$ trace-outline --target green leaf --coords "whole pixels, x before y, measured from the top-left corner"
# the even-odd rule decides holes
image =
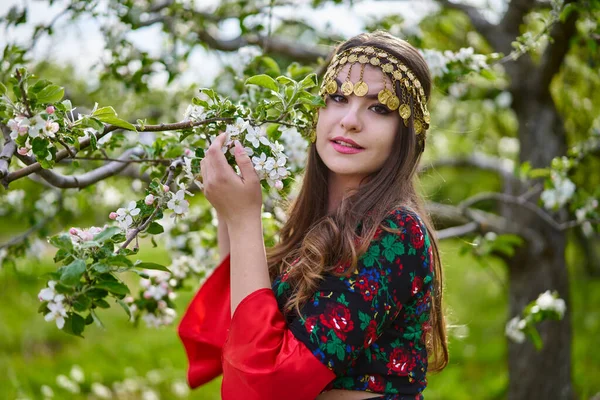
[[[102,243],[108,239],[112,238],[114,235],[121,232],[121,229],[117,227],[109,227],[104,230],[96,235],[93,240],[97,242]]]
[[[80,259],[76,259],[70,264],[64,267],[60,280],[63,284],[67,285],[71,285],[71,286],[76,284],[80,282],[82,276],[86,270],[86,262]]]
[[[150,225],[147,230],[148,233],[153,234],[159,234],[164,232],[164,230],[163,226],[158,223],[153,221]]]
[[[122,300],[121,299],[117,299],[117,303],[125,310],[130,319],[132,318],[132,314],[130,309],[128,305]]]
[[[79,295],[75,301],[73,303],[73,308],[77,311],[82,312],[88,309],[91,305],[91,299],[85,295]]]
[[[72,242],[69,234],[58,234],[60,235],[51,236],[53,237],[49,238],[49,243],[53,246],[68,252],[72,252],[73,248]]]
[[[128,122],[124,120],[117,118],[117,114],[113,107],[109,106],[107,107],[103,107],[96,110],[92,115],[100,120],[100,121],[132,131],[136,131],[135,126]]]
[[[72,110],[72,105],[71,101],[67,99],[67,100],[62,101],[61,103],[65,108],[66,111],[68,111]]]
[[[271,90],[277,92],[278,88],[277,82],[271,77],[265,74],[261,74],[248,78],[245,83],[246,85],[250,84],[254,84]]]
[[[300,84],[304,89],[308,89],[316,86],[317,84],[317,76],[314,72],[305,77],[300,83]]]
[[[98,307],[106,309],[110,308],[110,306],[108,302],[107,302],[103,299],[96,299],[98,300],[94,300],[93,304],[97,306]]]
[[[121,295],[125,295],[130,293],[129,288],[125,285],[119,282],[106,281],[98,283],[95,287],[97,287],[96,288],[108,290],[110,292],[114,294]]]
[[[78,314],[70,312],[65,320],[65,324],[63,328],[64,332],[77,336],[84,337],[81,335],[85,327],[85,319]]]
[[[282,75],[283,76],[278,76],[276,79],[278,83],[287,86],[295,86],[297,82],[290,78]]]
[[[117,255],[109,257],[105,260],[109,265],[116,266],[132,267],[133,266],[133,262],[123,255]]]
[[[159,270],[163,271],[170,272],[168,268],[162,265],[156,263],[146,262],[142,262],[140,263],[134,265],[134,266],[141,269]]]
[[[91,268],[95,271],[99,273],[106,273],[111,271],[111,267],[105,263],[99,262],[100,263],[93,264]]]
[[[7,93],[7,89],[5,85],[0,82],[0,96],[3,95]]]
[[[47,86],[37,94],[37,101],[40,103],[54,103],[58,102],[63,98],[64,94],[64,88],[57,85],[52,84]]]

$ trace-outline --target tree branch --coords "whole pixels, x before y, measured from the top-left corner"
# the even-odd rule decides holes
[[[45,181],[58,188],[83,188],[114,175],[126,168],[128,164],[123,162],[133,155],[141,156],[145,152],[139,148],[127,149],[119,158],[118,161],[113,161],[103,166],[81,175],[77,176],[65,176],[49,170],[43,169],[37,172]],[[26,164],[32,161],[31,157],[18,155],[17,157]]]
[[[450,0],[435,0],[441,5],[446,8],[461,11],[467,15],[475,29],[489,42],[496,51],[501,47],[502,41],[500,38],[498,27],[486,20],[477,7],[460,3],[451,2]]]
[[[169,124],[162,123],[157,125],[134,125],[138,132],[156,132],[185,129],[207,124],[214,122],[231,122],[234,118],[210,118],[200,121],[187,121]],[[39,162],[33,162],[26,167],[14,172],[8,174],[2,182],[6,188],[10,182],[39,171],[43,169]],[[112,125],[106,125],[102,133],[97,134],[95,138],[99,139],[111,132],[122,128]],[[58,162],[70,156],[70,153],[66,150],[62,150],[57,152],[55,161]],[[91,141],[90,137],[80,140],[79,150],[82,150],[90,146]],[[79,151],[72,146],[71,153],[75,154]]]
[[[325,47],[317,45],[308,46],[297,42],[276,37],[268,38],[266,36],[253,34],[245,36],[240,36],[234,39],[224,40],[218,38],[203,30],[197,33],[200,40],[204,42],[213,49],[224,51],[237,51],[238,49],[247,45],[257,45],[261,47],[265,47],[268,41],[268,48],[270,53],[275,53],[289,57],[301,62],[308,63],[313,62],[319,58],[326,58],[329,53],[329,49]]]
[[[116,252],[117,255],[121,250],[125,249],[138,234],[146,229],[152,221],[154,217],[158,212],[160,208],[160,204],[158,202],[151,215],[139,226],[134,230],[130,234],[125,242],[120,247]],[[182,161],[180,159],[172,162],[170,166],[168,167],[167,176],[163,184],[167,186],[170,186],[173,180],[176,169],[181,165]]]
[[[482,153],[474,153],[467,157],[449,157],[436,160],[429,164],[423,165],[420,167],[418,173],[422,174],[432,169],[443,167],[467,167],[494,172],[501,176],[504,179],[520,185],[527,183],[514,176],[512,168],[512,164],[509,160],[496,157]]]
[[[558,73],[569,50],[570,46],[570,41],[577,33],[576,23],[579,16],[579,11],[575,9],[570,12],[564,24],[559,20],[552,28],[550,34],[550,41],[542,56],[537,76],[539,76],[539,87],[544,89],[545,91],[549,91],[549,86],[554,76]],[[573,3],[575,0],[565,1],[565,4]]]

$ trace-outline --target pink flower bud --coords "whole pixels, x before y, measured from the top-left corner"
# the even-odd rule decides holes
[[[69,231],[70,234],[73,235],[77,235],[78,231],[76,228],[72,227]]]
[[[112,212],[109,214],[109,218],[113,220],[115,220],[117,218],[117,214],[116,212]]]
[[[49,106],[46,108],[46,112],[49,114],[53,114],[55,111],[55,110],[54,106]]]
[[[190,156],[194,153],[190,150],[192,149],[187,148],[184,150],[184,154],[189,157]]]
[[[282,190],[284,186],[282,181],[278,180],[275,182],[275,186],[277,190]]]
[[[149,291],[145,291],[143,295],[144,298],[146,299],[150,299],[152,296],[150,292]]]
[[[154,194],[150,194],[145,197],[145,204],[147,205],[152,205],[155,199],[153,195]]]
[[[165,185],[163,185],[163,191],[166,193],[170,191],[170,190],[169,186]]]
[[[27,154],[29,150],[27,148],[23,147],[22,147],[17,150],[18,154],[23,155],[27,155]]]
[[[19,135],[21,136],[25,136],[28,132],[29,127],[25,125],[23,126],[19,126],[18,131]]]

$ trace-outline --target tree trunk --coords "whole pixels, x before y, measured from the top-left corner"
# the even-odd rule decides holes
[[[571,380],[571,324],[569,302],[569,280],[565,257],[565,250],[567,237],[566,232],[556,230],[539,218],[522,208],[504,207],[502,212],[505,217],[521,223],[539,234],[543,241],[540,254],[535,254],[534,246],[527,244],[518,250],[513,258],[509,260],[509,318],[518,315],[529,302],[536,299],[539,294],[547,290],[556,290],[567,303],[567,311],[563,321],[548,321],[540,324],[539,329],[544,347],[538,352],[529,340],[522,344],[509,341],[508,351],[509,377],[508,399],[513,400],[548,399],[559,400],[570,400],[574,398]],[[513,93],[515,100],[513,105],[519,120],[520,162],[529,161],[534,169],[548,167],[554,157],[566,154],[566,142],[563,122],[556,110],[547,89],[537,90],[529,85],[524,84],[518,93]],[[557,217],[565,217],[564,209]]]

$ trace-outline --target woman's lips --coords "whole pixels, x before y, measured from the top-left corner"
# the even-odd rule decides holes
[[[360,148],[349,147],[347,146],[341,145],[333,141],[331,141],[331,143],[334,149],[338,152],[344,154],[355,154],[364,151],[364,149]]]

